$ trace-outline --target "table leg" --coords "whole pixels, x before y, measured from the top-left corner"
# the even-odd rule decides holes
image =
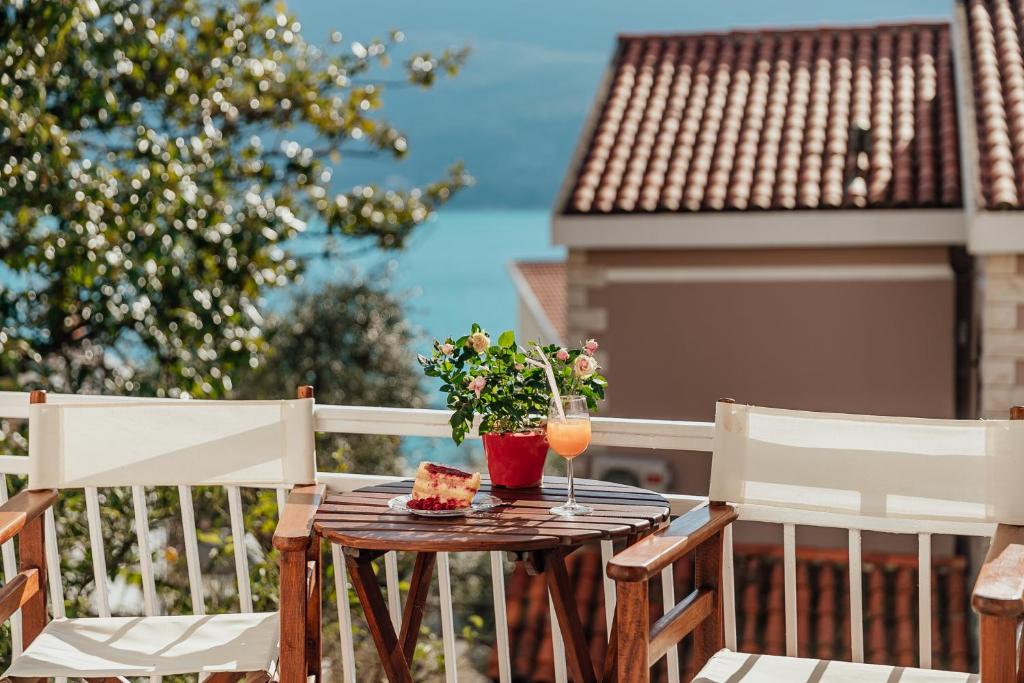
[[[363,608],[369,629],[388,679],[392,683],[413,683],[410,667],[403,654],[383,595],[372,567],[372,559],[368,557],[346,555],[346,564],[348,568],[350,581],[355,589]]]
[[[565,562],[565,553],[562,549],[545,552],[544,572],[565,645],[567,662],[572,679],[577,683],[596,683],[597,680],[587,641],[584,633],[570,585]]]
[[[417,554],[403,615],[399,639],[406,662],[411,665],[429,591],[433,572],[436,560],[436,553],[430,552],[421,552]]]

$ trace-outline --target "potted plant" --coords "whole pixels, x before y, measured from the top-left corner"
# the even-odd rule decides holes
[[[435,340],[431,357],[420,355],[418,359],[428,377],[437,377],[442,383],[441,389],[447,396],[447,406],[454,412],[450,420],[454,443],[461,444],[478,419],[492,484],[501,487],[518,488],[539,485],[548,448],[544,426],[548,403],[552,395],[551,383],[547,374],[548,366],[560,395],[583,395],[592,411],[604,397],[606,382],[594,357],[598,343],[591,339],[577,349],[531,343],[523,347],[518,344],[513,331],[502,332],[495,344],[479,324],[473,324],[470,333],[456,339]]]

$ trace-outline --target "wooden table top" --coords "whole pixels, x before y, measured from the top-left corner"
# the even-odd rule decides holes
[[[595,508],[591,515],[573,518],[559,517],[549,513],[549,508],[564,502],[567,494],[566,478],[545,476],[543,487],[530,489],[492,489],[488,478],[484,478],[480,490],[512,504],[488,512],[472,513],[464,517],[426,518],[388,509],[388,500],[411,492],[412,479],[368,487],[353,492],[329,494],[315,515],[314,529],[324,538],[350,548],[384,551],[389,550],[441,552],[498,550],[513,551],[543,550],[563,546],[575,546],[588,541],[622,538],[638,532],[645,533],[669,520],[669,504],[661,495],[641,488],[576,478],[576,500]]]

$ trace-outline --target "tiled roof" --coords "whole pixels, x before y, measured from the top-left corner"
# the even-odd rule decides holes
[[[919,23],[865,27],[748,31],[714,34],[620,36],[610,78],[563,209],[569,214],[676,212],[759,209],[950,207],[961,205],[955,96],[949,30],[947,24]]]
[[[917,665],[917,584],[916,555],[866,555],[863,560],[865,660],[908,666]],[[800,548],[797,559],[798,634],[801,656],[850,660],[848,569],[846,550]],[[737,546],[734,554],[737,595],[737,632],[739,649],[743,652],[785,654],[785,625],[781,550],[776,547]],[[543,577],[531,577],[520,568],[509,578],[507,611],[511,644],[512,680],[522,683],[548,683],[554,681],[547,592]],[[933,560],[933,667],[964,672],[971,663],[967,591],[966,560],[960,556]],[[570,577],[594,661],[603,661],[606,645],[600,553],[584,548],[568,558]],[[677,600],[693,589],[692,561],[680,561],[675,569]],[[682,652],[684,681],[693,677],[688,638]],[[660,583],[652,582],[652,619],[660,615]],[[666,680],[663,662],[651,672],[654,681]],[[489,676],[497,679],[497,659],[492,655]]]
[[[541,309],[560,339],[564,341],[567,335],[567,291],[565,263],[553,261],[520,261],[513,264],[522,276],[525,283],[536,299]]]
[[[1007,0],[967,0],[964,4],[966,10],[967,36],[970,54],[970,75],[973,82],[974,114],[976,127],[980,205],[991,209],[1024,209],[1024,52],[1021,45],[1024,34],[1024,10],[1020,3]]]

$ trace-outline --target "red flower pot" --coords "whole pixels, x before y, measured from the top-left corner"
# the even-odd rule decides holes
[[[493,486],[507,488],[523,488],[539,486],[542,482],[544,464],[548,450],[548,442],[543,430],[538,431],[482,435],[483,445],[487,460],[488,470]]]

